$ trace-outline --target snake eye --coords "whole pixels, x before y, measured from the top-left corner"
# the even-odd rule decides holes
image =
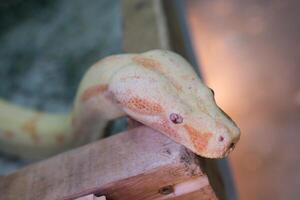
[[[175,124],[179,124],[183,122],[183,117],[180,115],[176,113],[171,113],[169,117],[171,121]]]
[[[224,137],[221,135],[220,137],[219,135],[218,141],[220,142],[224,141]]]

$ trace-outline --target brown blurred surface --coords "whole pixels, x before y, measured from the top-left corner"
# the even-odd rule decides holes
[[[276,200],[299,199],[298,190],[300,186],[300,158],[299,154],[300,128],[300,46],[300,2],[295,0],[282,1],[278,0],[260,1],[207,1],[187,0],[188,17],[195,47],[198,55],[202,73],[208,85],[215,90],[217,103],[238,123],[242,131],[242,137],[235,151],[231,154],[230,159],[239,199],[246,200],[250,199],[261,200],[269,199]]]

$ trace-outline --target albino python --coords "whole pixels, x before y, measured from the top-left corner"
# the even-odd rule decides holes
[[[226,156],[233,148],[239,139],[240,131],[235,124],[215,103],[213,91],[204,85],[198,77],[188,62],[178,55],[169,51],[161,50],[154,50],[139,54],[125,54],[109,56],[94,64],[86,73],[79,87],[72,112],[68,115],[63,115],[44,113],[13,105],[0,99],[0,151],[28,159],[37,159],[49,156],[69,148],[95,140],[102,136],[107,121],[126,115],[147,126],[159,131],[199,155],[210,158],[220,158]]]

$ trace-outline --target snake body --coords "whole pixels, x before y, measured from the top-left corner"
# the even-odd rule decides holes
[[[203,84],[187,61],[180,56],[172,52],[163,50],[154,50],[139,54],[123,54],[106,57],[89,68],[81,82],[75,98],[73,109],[68,115],[49,114],[13,105],[0,99],[0,151],[28,159],[37,159],[52,155],[72,147],[84,144],[102,137],[106,123],[110,120],[126,115],[145,125],[157,130],[201,156],[212,158],[218,158],[226,156],[233,148],[239,139],[240,131],[236,125],[215,103],[213,91]]]

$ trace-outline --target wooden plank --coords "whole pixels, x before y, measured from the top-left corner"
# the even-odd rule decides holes
[[[210,199],[216,199],[216,198],[209,184],[207,176],[203,173],[200,167],[198,158],[192,153],[180,145],[174,142],[162,134],[144,126],[125,132],[87,145],[61,154],[44,161],[31,165],[1,179],[0,186],[1,199],[10,200],[19,199],[21,194],[23,200],[47,199],[51,200],[58,199],[72,199],[91,194],[103,195],[108,199],[116,200],[120,199],[124,200],[128,199],[162,199],[175,197],[197,191],[204,193],[209,193]],[[204,195],[196,199],[207,199]]]
[[[185,10],[185,6],[184,1],[178,0],[162,0],[162,5],[166,18],[166,26],[168,30],[169,31],[167,31],[170,45],[170,49],[171,49],[181,55],[189,61],[194,68],[194,69],[200,77],[201,77],[199,65],[195,56],[192,43],[190,37],[187,25]]]
[[[213,190],[210,186],[206,186],[202,188],[200,189],[202,190],[198,190],[184,195],[171,199],[174,200],[196,200],[200,199],[205,200],[212,200],[216,198]]]
[[[106,198],[107,197],[103,196],[98,197],[93,194],[89,195],[77,198],[74,200],[106,200]]]
[[[123,47],[125,52],[136,52],[136,53],[154,49],[169,49],[169,45],[167,29],[164,13],[162,9],[161,0],[122,0],[123,24]]]

